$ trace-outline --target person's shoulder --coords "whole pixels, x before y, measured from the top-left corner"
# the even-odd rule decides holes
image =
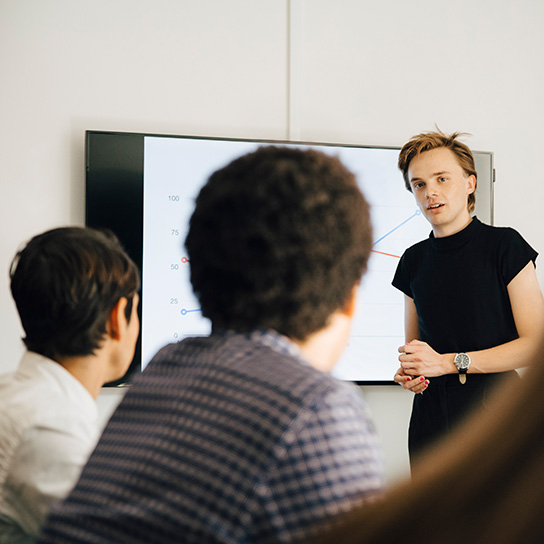
[[[512,227],[506,226],[491,225],[480,221],[478,221],[478,227],[481,232],[487,233],[493,235],[500,235],[508,231],[512,231],[516,232]]]
[[[288,403],[305,404],[328,391],[344,390],[345,384],[334,378],[328,373],[319,371],[303,359],[298,349],[285,337],[273,331],[253,331],[246,334],[213,334],[209,336],[187,338],[178,343],[167,345],[160,350],[141,376],[135,380],[134,384],[149,389],[155,384],[161,387],[175,387],[173,383],[207,379],[208,383],[212,382],[227,384],[231,387],[258,390],[268,397],[275,395],[278,399],[282,396]]]
[[[8,391],[13,388],[16,381],[16,373],[15,371],[0,374],[0,404],[5,395],[1,392]]]
[[[35,377],[31,379],[22,379],[16,372],[4,375],[0,380],[0,410],[2,416],[17,419],[22,422],[42,418],[51,412],[56,413],[59,402],[57,391],[50,388],[47,380],[41,380]]]
[[[21,425],[25,424],[29,425],[60,426],[72,421],[76,424],[80,422],[93,421],[97,416],[97,410],[96,403],[84,386],[70,373],[59,364],[38,354],[29,352],[24,355],[18,368],[15,372],[6,375],[0,379],[0,409],[1,415],[19,421]]]
[[[431,239],[432,238],[428,237],[414,244],[406,249],[403,254],[401,258],[405,260],[417,259],[420,255],[425,253],[429,251],[431,247]]]
[[[359,387],[351,382],[339,380],[330,375],[329,380],[323,383],[323,387],[316,396],[315,400],[317,405],[324,407],[332,413],[341,414],[340,419],[356,421],[358,426],[366,428],[370,425],[374,431],[372,419],[368,405]]]
[[[247,335],[237,335],[229,349],[234,349],[233,353],[238,354],[233,361],[229,356],[228,370],[233,369],[249,379],[266,384],[266,387],[274,390],[280,395],[288,397],[295,401],[305,403],[314,397],[342,386],[342,384],[328,373],[316,369],[304,359],[299,349],[290,340],[274,331],[255,331]]]
[[[491,240],[495,240],[501,242],[519,240],[523,240],[522,235],[515,229],[509,226],[504,226],[490,225],[479,221],[479,226],[480,234],[487,239]]]
[[[98,413],[95,405],[89,410],[86,405],[49,388],[47,382],[41,383],[34,383],[29,386],[12,382],[8,388],[1,389],[0,412],[0,434],[10,441],[12,446],[20,441],[32,441],[36,439],[36,431],[43,433],[55,433],[62,436],[95,437],[98,423]]]

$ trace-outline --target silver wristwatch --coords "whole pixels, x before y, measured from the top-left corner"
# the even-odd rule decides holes
[[[466,377],[471,361],[470,356],[466,353],[457,353],[454,359],[454,363],[459,373],[459,380],[461,384],[466,383]]]

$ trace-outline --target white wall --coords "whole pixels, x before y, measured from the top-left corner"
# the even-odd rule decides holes
[[[90,129],[282,139],[295,139],[398,146],[418,131],[432,129],[436,122],[444,131],[461,130],[474,134],[467,142],[474,149],[494,151],[497,176],[495,195],[495,224],[517,227],[538,251],[544,251],[544,234],[539,213],[544,197],[540,160],[542,143],[544,71],[544,4],[539,0],[457,0],[384,0],[380,2],[364,0],[152,0],[0,0],[0,329],[3,358],[0,370],[13,370],[22,351],[20,326],[10,297],[6,270],[17,247],[31,236],[53,226],[83,223],[84,187],[84,130]],[[364,388],[384,444],[389,480],[407,473],[406,428],[411,397],[398,387]],[[119,393],[109,391],[99,399],[104,419],[113,408]]]

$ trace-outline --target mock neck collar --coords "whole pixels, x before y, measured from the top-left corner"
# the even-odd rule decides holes
[[[482,224],[475,215],[469,224],[464,229],[452,235],[438,238],[435,237],[432,231],[429,237],[433,248],[440,251],[445,251],[455,249],[464,245],[472,239]]]

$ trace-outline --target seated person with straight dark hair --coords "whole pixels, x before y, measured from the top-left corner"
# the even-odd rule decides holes
[[[194,291],[200,299],[202,314],[212,320],[211,336],[191,338],[163,347],[134,383],[110,421],[71,496],[55,506],[41,536],[40,543],[120,543],[293,542],[317,533],[327,518],[377,496],[383,485],[380,447],[364,401],[355,385],[337,380],[329,374],[348,341],[358,285],[365,270],[372,243],[369,208],[352,175],[339,160],[317,152],[275,147],[265,147],[235,160],[212,175],[199,194],[186,241]]]
[[[137,310],[139,282],[138,270],[113,235],[86,228],[68,227],[55,229],[34,237],[13,259],[10,272],[12,292],[25,334],[24,342],[27,349],[16,371],[0,377],[0,543],[11,544],[33,542],[53,502],[67,494],[75,483],[98,438],[99,428],[95,401],[103,384],[118,379],[124,375],[133,357],[139,330]]]

